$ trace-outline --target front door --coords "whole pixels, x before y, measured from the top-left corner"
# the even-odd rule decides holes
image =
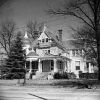
[[[50,70],[50,61],[49,60],[45,60],[43,61],[42,62],[42,72],[49,72]]]

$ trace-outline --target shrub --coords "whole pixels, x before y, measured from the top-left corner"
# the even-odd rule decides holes
[[[25,74],[23,73],[8,73],[4,75],[3,74],[2,79],[20,79],[24,78]]]
[[[67,73],[69,79],[75,79],[76,77],[76,76],[72,71],[71,73]]]
[[[53,74],[55,75],[53,76],[55,80],[56,79],[60,79],[61,77],[59,73],[58,72]]]
[[[97,79],[98,75],[97,73],[80,73],[79,76],[79,78],[83,78],[90,79]]]
[[[54,77],[53,75],[54,79],[68,79],[68,76],[66,72],[61,71],[59,72],[54,73]]]
[[[3,77],[1,78],[6,79],[14,79],[11,77],[15,74],[11,73],[10,73],[3,75]]]
[[[11,79],[20,79],[20,75],[16,73],[12,75]]]

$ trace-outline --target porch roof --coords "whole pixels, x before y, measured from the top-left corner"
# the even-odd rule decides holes
[[[29,53],[25,56],[30,57],[36,57],[40,56],[36,53],[32,51],[32,52]]]
[[[68,58],[63,56],[51,55],[46,55],[44,56],[39,57],[39,59],[46,60],[54,60],[52,59],[62,60],[66,59],[67,60],[72,60]]]

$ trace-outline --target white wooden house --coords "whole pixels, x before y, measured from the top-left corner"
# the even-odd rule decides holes
[[[28,73],[30,73],[35,72],[36,74],[46,72],[51,72],[51,71],[55,72],[62,71],[73,72],[78,76],[79,71],[81,71],[85,73],[88,72],[93,72],[93,66],[89,65],[91,64],[89,63],[88,67],[86,61],[82,56],[77,56],[73,55],[75,51],[75,55],[77,53],[76,49],[72,48],[69,49],[70,46],[67,45],[67,41],[65,42],[62,41],[62,30],[59,30],[58,32],[58,36],[57,36],[46,29],[44,29],[40,36],[35,40],[31,43],[30,42],[28,37],[27,32],[25,32],[24,41],[24,47],[23,47],[26,51],[27,58],[26,67],[28,69]],[[78,52],[82,53],[82,50],[78,50],[77,48]]]

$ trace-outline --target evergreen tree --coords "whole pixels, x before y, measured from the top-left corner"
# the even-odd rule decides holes
[[[19,77],[20,79],[23,75],[24,77],[25,69],[24,71],[25,61],[24,52],[23,48],[23,44],[21,36],[21,33],[19,32],[16,37],[16,39],[15,39],[13,44],[11,48],[9,56],[7,60],[7,65],[6,65],[8,69],[8,72],[18,75],[19,75]]]

